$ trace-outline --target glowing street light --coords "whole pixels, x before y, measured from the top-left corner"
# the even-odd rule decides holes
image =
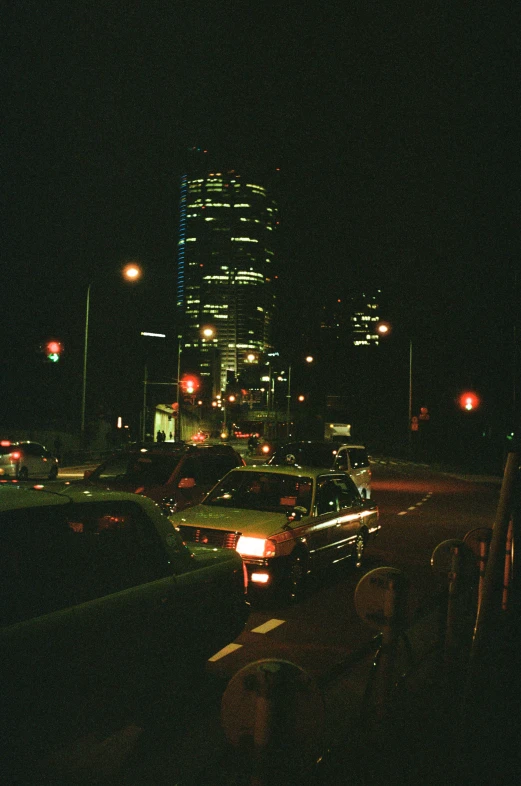
[[[291,380],[292,364],[290,363],[288,367],[288,385],[286,399],[287,397],[287,424],[286,435],[288,439],[290,435],[291,409]],[[314,357],[309,354],[305,358],[305,363],[312,364],[314,361]],[[301,402],[306,398],[302,395],[298,397],[298,401]]]
[[[409,337],[409,379],[408,402],[408,423],[407,428],[409,451],[411,450],[412,424],[412,368],[413,350],[412,339]],[[380,321],[376,327],[376,332],[382,336],[389,336],[392,331],[392,324],[385,321]]]
[[[211,389],[209,394],[215,398],[220,389],[220,372],[217,361],[217,351],[218,347],[217,340],[217,331],[215,327],[211,325],[205,325],[200,328],[200,335],[202,338],[202,344],[203,352],[209,360],[210,380]]]
[[[81,431],[82,445],[84,440],[85,430],[86,391],[87,375],[88,342],[89,328],[90,300],[90,295],[93,282],[91,281],[88,286],[87,290],[85,316],[84,344],[83,363],[82,397],[81,418]],[[130,262],[125,265],[121,272],[123,278],[130,282],[134,282],[140,279],[142,275],[142,269],[136,262]]]

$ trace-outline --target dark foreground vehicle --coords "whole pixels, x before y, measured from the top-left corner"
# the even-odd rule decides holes
[[[357,566],[361,564],[365,545],[370,537],[376,535],[380,528],[377,505],[363,499],[347,473],[302,466],[253,466],[234,469],[218,483],[202,503],[171,517],[187,541],[211,544],[237,550],[244,560],[248,573],[249,587],[258,592],[276,588],[287,598],[295,598],[302,591],[307,575],[321,568],[327,568],[345,559],[351,559]]]
[[[0,635],[2,658],[0,677],[3,760],[12,782],[29,770],[34,783],[57,751],[71,751],[91,734],[104,738],[132,723],[138,725],[165,700],[171,702],[188,691],[208,657],[242,632],[249,611],[245,596],[245,580],[242,560],[235,551],[202,547],[189,550],[160,508],[148,498],[124,493],[68,488],[67,493],[10,486],[0,488]]]
[[[244,459],[229,445],[188,445],[181,443],[153,443],[152,445],[133,448],[115,453],[95,469],[86,471],[83,479],[88,483],[106,489],[138,493],[146,495],[163,506],[166,512],[173,513],[200,502],[209,490],[232,468],[244,465]]]

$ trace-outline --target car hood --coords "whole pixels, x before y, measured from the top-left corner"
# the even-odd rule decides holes
[[[208,528],[226,531],[234,531],[252,536],[269,537],[282,531],[287,521],[286,514],[244,509],[226,508],[200,504],[170,517],[173,524],[180,527],[185,526],[197,528]]]

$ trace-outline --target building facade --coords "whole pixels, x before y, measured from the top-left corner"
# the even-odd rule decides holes
[[[183,176],[181,181],[177,265],[177,310],[182,350],[197,358],[201,376],[210,378],[213,396],[225,389],[227,380],[236,379],[246,365],[270,348],[272,322],[276,298],[275,284],[278,259],[276,238],[279,222],[278,208],[266,184],[256,177],[230,169],[205,170],[199,166],[197,174]]]
[[[380,306],[381,290],[363,293],[351,299],[350,308],[350,329],[352,345],[356,347],[365,346],[378,346],[380,336],[377,331],[377,325],[381,318],[380,313]]]

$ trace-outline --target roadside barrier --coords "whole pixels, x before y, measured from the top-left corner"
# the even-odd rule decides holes
[[[250,781],[234,780],[228,771],[228,784],[246,783],[250,786],[273,786],[298,771],[300,784],[361,783],[368,777],[382,777],[388,769],[389,783],[399,782],[396,771],[402,768],[402,782],[408,782],[407,769],[422,774],[422,783],[508,783],[495,776],[509,768],[519,740],[510,736],[512,703],[504,699],[514,660],[507,655],[509,638],[520,626],[512,627],[512,611],[520,608],[514,558],[516,538],[521,543],[519,505],[519,454],[509,454],[494,527],[470,530],[463,540],[444,540],[433,552],[430,565],[441,582],[437,605],[422,621],[412,614],[410,584],[403,572],[391,567],[378,568],[361,577],[353,597],[358,615],[377,632],[368,650],[348,659],[331,677],[338,680],[363,679],[360,702],[339,740],[322,740],[323,703],[311,678],[293,663],[262,660],[245,668],[232,680],[223,700],[223,723],[228,737],[243,717],[250,718],[249,765],[242,759],[240,771],[250,773]],[[303,741],[319,741],[323,748],[310,747],[303,756],[295,728],[299,701],[309,692],[311,713],[317,723],[313,734],[305,722],[300,727]],[[356,763],[353,758],[360,749],[373,750],[369,761]],[[297,755],[287,761],[281,756],[281,739],[289,742],[285,750],[297,750]],[[246,685],[256,675],[245,706]],[[418,717],[426,723],[425,731],[414,726]],[[241,692],[233,682],[243,680]],[[240,747],[235,729],[235,751]],[[351,778],[339,779],[351,769]],[[369,668],[361,668],[369,655]],[[499,734],[508,742],[499,744]]]

